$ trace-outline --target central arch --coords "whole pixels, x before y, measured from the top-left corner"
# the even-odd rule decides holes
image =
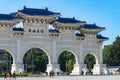
[[[35,47],[30,49],[29,49],[25,54],[23,58],[24,67],[24,71],[27,72],[33,72],[31,73],[40,72],[46,72],[47,66],[48,62],[49,64],[48,59],[49,61],[47,53],[43,50],[41,48],[37,48]]]

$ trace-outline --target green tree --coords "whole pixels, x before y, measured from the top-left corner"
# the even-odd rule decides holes
[[[25,54],[24,59],[24,64],[28,66],[25,66],[28,72],[45,72],[46,70],[46,69],[48,62],[48,58],[46,53],[43,53],[45,52],[38,48],[33,48],[31,49]]]
[[[71,52],[65,51],[62,53],[61,53],[58,59],[58,64],[60,64],[60,69],[65,72],[67,71],[72,72],[74,65],[76,61],[75,62],[75,57]]]
[[[94,65],[96,62],[95,58],[92,54],[88,54],[88,56],[87,54],[84,60],[85,65],[86,63],[87,69],[91,70],[92,68],[93,70]]]
[[[0,66],[0,71],[3,71],[1,72],[6,71],[10,71],[11,69],[12,59],[12,55],[11,57],[10,53],[5,50],[0,50],[1,57]]]
[[[110,50],[111,50],[112,45],[108,45],[110,46],[105,46],[103,50],[103,63],[107,65],[107,66],[111,64],[112,59],[110,55],[111,54]]]
[[[117,36],[114,42],[112,43],[114,44],[109,45],[105,47],[104,46],[103,53],[103,63],[104,63],[110,66],[120,66],[120,37],[118,36]]]

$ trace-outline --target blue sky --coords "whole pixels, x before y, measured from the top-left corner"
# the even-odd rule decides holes
[[[106,30],[105,30],[100,33],[104,36],[109,37],[109,40],[105,41],[104,44],[105,45],[107,45],[112,44],[115,39],[119,34],[120,37],[120,0],[0,0],[0,14],[7,14],[18,11],[19,10],[24,8],[22,7],[26,5],[29,8],[43,8],[48,7],[49,10],[55,12],[59,12],[63,15],[60,17],[66,17],[70,18],[74,17],[79,20],[84,21],[85,21],[89,24],[91,24],[95,23],[99,26],[104,27],[106,27]]]

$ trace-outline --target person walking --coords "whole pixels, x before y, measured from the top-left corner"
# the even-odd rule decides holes
[[[49,73],[51,79],[52,73],[52,69]]]
[[[5,71],[4,76],[4,80],[7,80],[7,73]]]
[[[16,74],[14,70],[13,75],[13,80],[16,80]]]
[[[11,80],[12,75],[10,71],[9,74],[9,80]]]

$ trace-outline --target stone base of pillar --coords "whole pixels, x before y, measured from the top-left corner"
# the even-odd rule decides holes
[[[93,70],[93,75],[101,75],[99,74],[106,75],[107,73],[107,69],[105,64],[95,64],[93,69],[92,72]]]
[[[47,68],[46,72],[49,73],[52,69],[52,65],[51,64],[47,64]]]
[[[15,70],[16,73],[23,73],[24,71],[24,65],[22,64],[12,64],[11,72],[12,74]]]
[[[98,64],[94,64],[94,66],[92,70],[94,76],[95,75],[100,75],[100,65]]]
[[[57,76],[57,72],[61,73],[59,72],[61,72],[59,65],[60,64],[49,64],[48,63],[46,72],[49,73],[52,69],[54,71]]]
[[[101,64],[101,69],[100,73],[103,75],[107,75],[108,73],[106,66],[106,64]]]
[[[12,74],[15,70],[16,73],[16,64],[12,64],[11,71]]]
[[[69,75],[79,75],[80,74],[79,70],[80,72],[79,68],[79,64],[74,64],[74,67],[71,74]]]

